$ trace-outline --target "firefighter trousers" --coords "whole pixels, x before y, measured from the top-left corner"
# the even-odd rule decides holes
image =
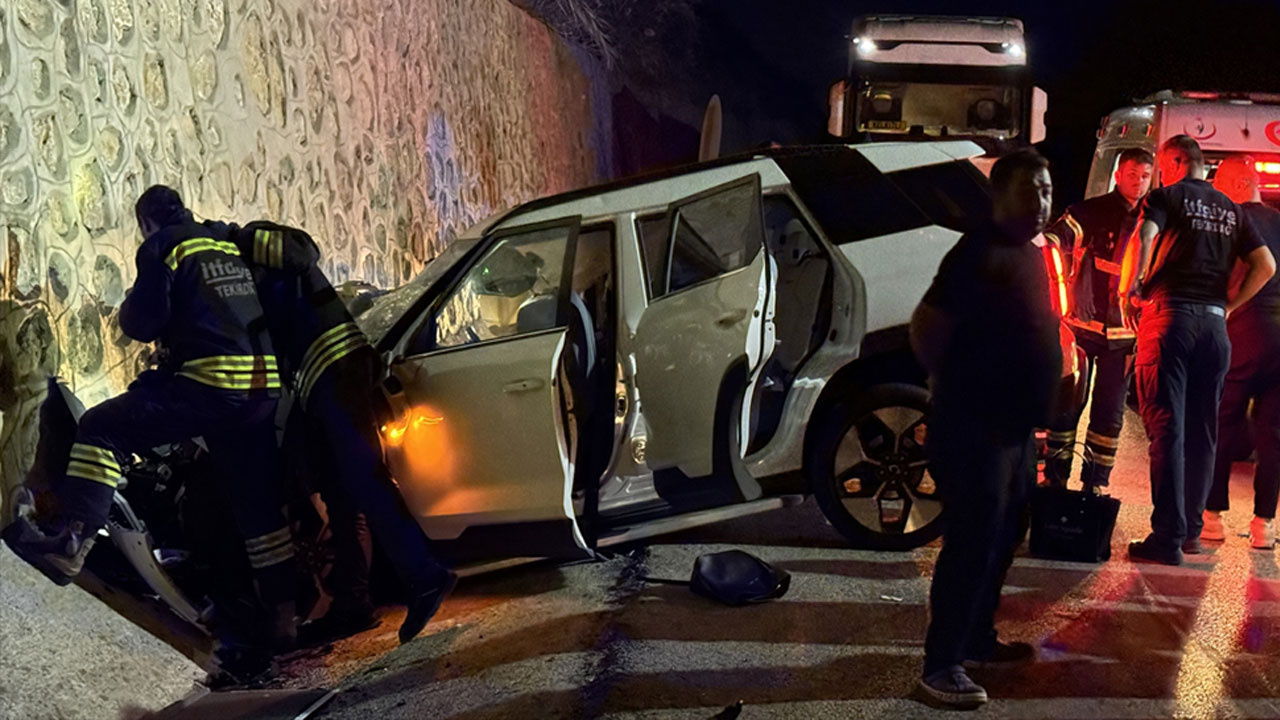
[[[370,348],[353,353],[335,362],[318,378],[305,401],[304,419],[309,471],[314,475],[333,522],[356,523],[355,510],[364,516],[375,542],[390,561],[412,598],[443,585],[448,571],[436,560],[426,536],[410,513],[384,464],[378,435],[377,390],[379,356]],[[356,589],[332,588],[336,597],[367,598],[368,566],[352,543],[358,542],[358,531],[334,528],[335,538],[340,544],[336,561],[348,565],[334,569],[344,581],[358,583]]]
[[[930,427],[928,449],[931,467],[943,500],[944,524],[943,545],[937,560],[930,591],[930,619],[925,642],[924,676],[961,663],[967,658],[984,656],[996,642],[994,621],[1004,581],[1026,527],[1026,511],[1030,493],[1036,482],[1034,438],[1031,427],[1022,431],[998,430],[972,418],[948,417],[945,409],[938,410]]]
[[[1124,417],[1126,393],[1133,347],[1132,343],[1114,345],[1098,334],[1079,329],[1076,333],[1078,346],[1085,351],[1086,363],[1082,370],[1086,386],[1079,405],[1062,409],[1049,429],[1045,476],[1054,485],[1065,486],[1071,474],[1079,422],[1086,403],[1091,401],[1081,480],[1085,487],[1107,487],[1115,461]]]
[[[66,472],[55,488],[65,520],[80,521],[90,533],[105,526],[116,486],[121,479],[121,460],[132,453],[201,436],[229,492],[234,518],[244,542],[261,597],[269,606],[292,601],[294,584],[294,552],[291,535],[283,515],[279,489],[274,417],[277,400],[266,395],[218,389],[164,372],[147,370],[123,393],[87,410],[81,418]]]
[[[1247,307],[1227,322],[1232,351],[1230,368],[1226,378],[1218,417],[1219,439],[1212,486],[1205,509],[1221,512],[1229,509],[1229,482],[1233,452],[1249,440],[1248,404],[1253,401],[1253,441],[1257,456],[1254,478],[1254,516],[1269,519],[1274,518],[1280,493],[1280,319]]]

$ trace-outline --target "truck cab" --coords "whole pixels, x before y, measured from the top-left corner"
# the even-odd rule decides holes
[[[838,138],[865,141],[951,138],[973,140],[992,156],[1043,140],[1047,95],[1033,84],[1028,64],[1022,21],[1013,18],[876,14],[856,19],[849,48],[846,77],[830,88],[828,133]]]

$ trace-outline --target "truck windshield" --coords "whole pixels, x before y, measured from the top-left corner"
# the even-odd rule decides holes
[[[857,132],[873,134],[912,134],[928,136],[1014,138],[1021,136],[1030,91],[1023,72],[1013,68],[987,68],[859,64],[855,68],[857,94],[854,103],[854,126]]]

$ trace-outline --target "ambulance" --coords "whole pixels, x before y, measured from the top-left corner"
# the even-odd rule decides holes
[[[1210,182],[1223,158],[1236,153],[1247,153],[1253,156],[1262,180],[1261,187],[1264,202],[1280,209],[1280,93],[1237,93],[1165,90],[1142,100],[1131,106],[1120,108],[1103,118],[1098,131],[1098,141],[1086,187],[1086,198],[1102,195],[1114,188],[1114,175],[1120,153],[1129,148],[1140,147],[1155,153],[1163,142],[1180,133],[1196,139],[1204,153]],[[1159,186],[1159,179],[1154,178],[1153,187]]]

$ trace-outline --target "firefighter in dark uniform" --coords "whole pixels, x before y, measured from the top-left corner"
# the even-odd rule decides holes
[[[118,313],[121,330],[138,342],[159,342],[167,354],[167,367],[144,372],[124,393],[87,410],[81,418],[65,475],[54,485],[60,511],[55,521],[18,521],[5,530],[5,541],[20,556],[60,586],[67,584],[78,574],[99,530],[106,525],[114,491],[122,479],[121,464],[131,453],[198,436],[203,438],[228,489],[260,598],[266,606],[270,647],[289,646],[294,630],[294,549],[277,488],[277,450],[273,423],[281,382],[251,273],[235,245],[225,235],[194,222],[175,190],[155,185],[140,195],[135,210],[144,239],[136,254],[137,278]],[[245,651],[254,656],[236,669],[242,673],[250,664],[268,672],[271,654]],[[260,630],[246,641],[259,650],[267,639]],[[232,663],[245,656],[232,651]]]
[[[1253,438],[1257,456],[1254,478],[1254,517],[1250,524],[1250,544],[1254,549],[1269,550],[1275,546],[1274,520],[1280,488],[1280,275],[1272,277],[1250,301],[1228,317],[1227,328],[1231,346],[1231,360],[1225,383],[1219,413],[1219,442],[1212,485],[1206,505],[1201,540],[1226,540],[1221,515],[1228,508],[1232,452],[1245,438],[1248,428],[1246,414],[1250,399],[1253,403]],[[1215,176],[1214,187],[1237,203],[1274,256],[1280,257],[1280,212],[1262,203],[1259,189],[1260,179],[1252,156],[1238,155],[1222,161]]]
[[[354,516],[357,509],[371,522],[373,535],[410,592],[409,610],[398,633],[402,644],[417,636],[454,586],[457,578],[434,558],[425,535],[409,513],[384,464],[378,436],[381,362],[319,266],[319,250],[309,235],[298,229],[259,221],[242,227],[224,226],[244,257],[252,264],[285,376],[291,378],[295,402],[287,425],[293,431],[302,428],[310,472],[316,475],[335,533],[353,535],[360,519]],[[357,537],[335,537],[346,556],[339,558],[340,583],[356,583],[356,588],[334,588],[336,598],[354,599],[354,607],[338,607],[333,610],[352,617],[335,617],[325,633],[331,637],[356,631],[369,624],[367,592],[367,559],[349,556],[359,552]]]
[[[1072,305],[1068,320],[1088,360],[1084,372],[1086,391],[1078,404],[1063,408],[1049,429],[1045,477],[1054,485],[1065,486],[1071,474],[1077,430],[1092,378],[1092,401],[1081,479],[1085,490],[1106,494],[1123,424],[1127,383],[1136,334],[1124,326],[1117,297],[1121,266],[1126,246],[1137,225],[1137,207],[1149,186],[1155,159],[1150,152],[1136,147],[1120,153],[1115,178],[1115,191],[1071,206],[1056,223],[1044,232],[1047,238],[1057,241],[1071,263]]]

